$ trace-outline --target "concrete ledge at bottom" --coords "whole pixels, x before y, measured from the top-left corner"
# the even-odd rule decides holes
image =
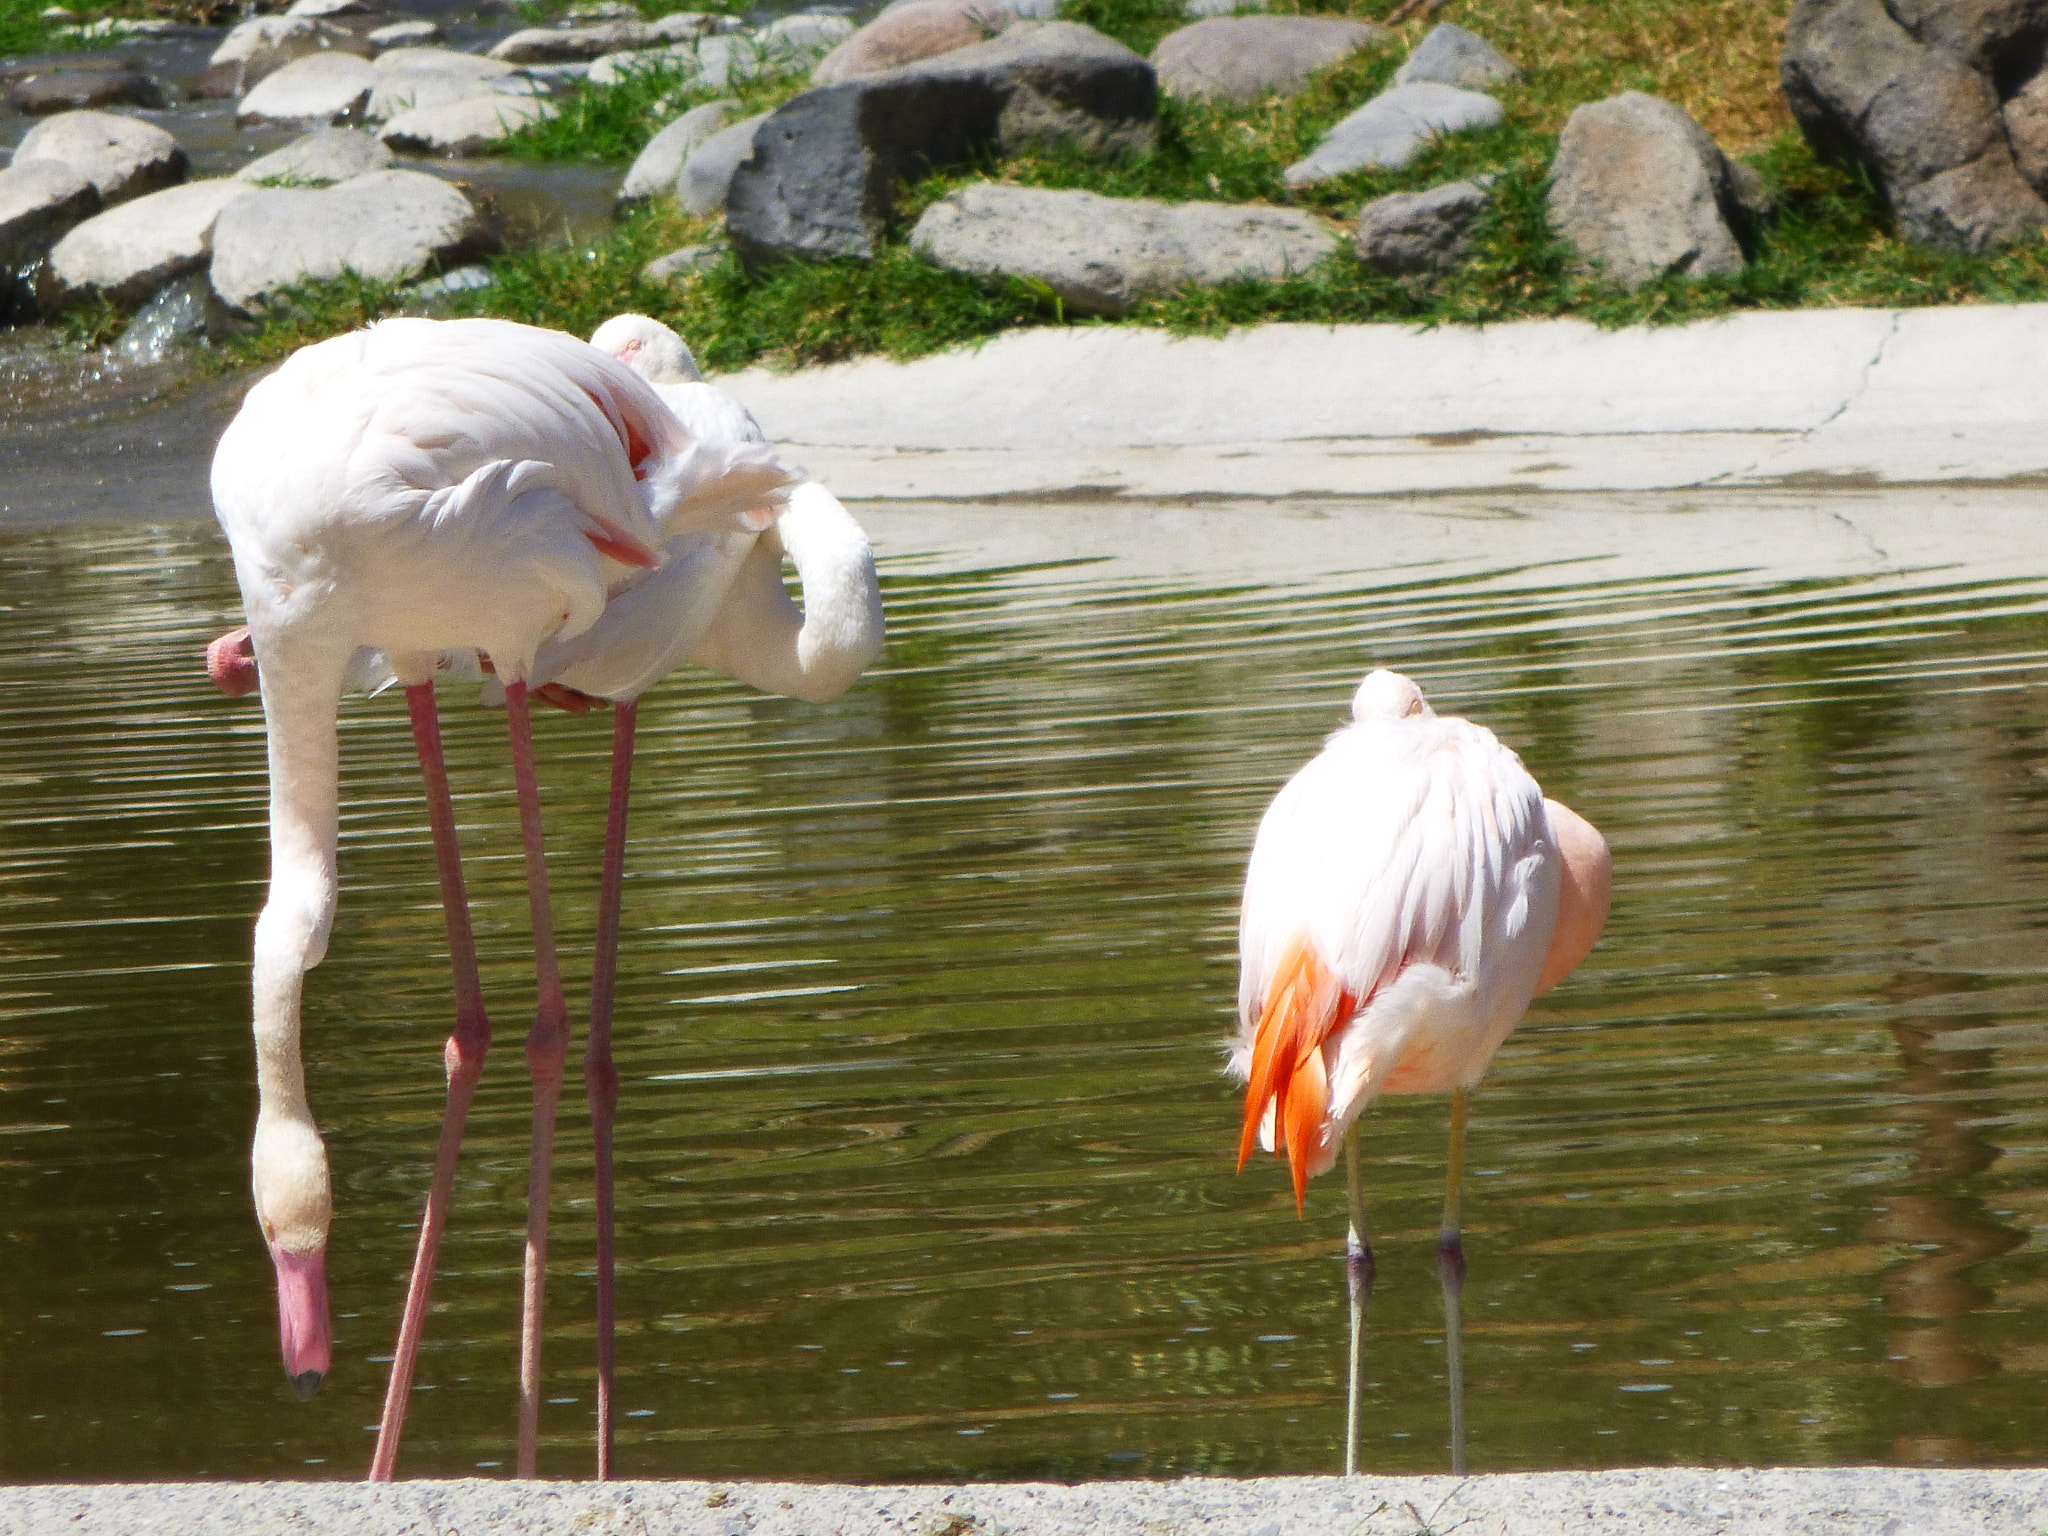
[[[681,1482],[563,1483],[468,1480],[394,1483],[101,1485],[0,1487],[0,1528],[14,1536],[232,1536],[286,1530],[308,1536],[425,1536],[457,1529],[501,1536],[598,1536],[617,1531],[659,1536],[1262,1536],[1407,1536],[1455,1528],[1472,1536],[1720,1536],[2041,1536],[2048,1528],[2048,1470],[1865,1468],[1776,1469],[1655,1468],[1451,1477],[1188,1479],[1159,1482],[881,1486]]]

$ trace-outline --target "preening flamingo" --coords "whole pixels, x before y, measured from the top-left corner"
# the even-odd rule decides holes
[[[1357,1120],[1378,1094],[1451,1091],[1452,1103],[1445,1209],[1439,1243],[1452,1407],[1453,1471],[1463,1471],[1461,1365],[1456,1334],[1464,1266],[1459,1219],[1467,1095],[1534,998],[1567,976],[1594,947],[1608,912],[1612,867],[1605,842],[1589,822],[1544,796],[1517,756],[1481,725],[1435,714],[1414,681],[1379,669],[1355,690],[1351,722],[1285,785],[1264,813],[1249,862],[1240,914],[1240,1024],[1229,1067],[1247,1086],[1238,1168],[1257,1144],[1287,1157],[1299,1209],[1310,1177],[1334,1166],[1340,1142],[1345,1150],[1351,1219],[1347,1245],[1352,1324],[1345,1472],[1357,1470],[1361,1336],[1373,1275],[1360,1174]]]
[[[253,987],[259,1099],[251,1172],[259,1221],[276,1263],[284,1368],[302,1396],[317,1388],[331,1361],[323,1260],[332,1207],[326,1156],[306,1098],[298,1032],[303,977],[323,956],[336,898],[337,707],[345,685],[384,669],[404,685],[425,783],[455,979],[456,1025],[447,1046],[448,1103],[370,1476],[391,1476],[466,1114],[489,1042],[436,714],[433,677],[449,656],[487,660],[507,706],[534,930],[539,1011],[525,1051],[534,1084],[533,1153],[521,1343],[519,1474],[534,1471],[552,1134],[569,1033],[547,891],[529,717],[530,692],[567,705],[615,700],[614,758],[586,1076],[600,1158],[602,1289],[610,1320],[610,1123],[617,1096],[608,1043],[632,747],[639,692],[691,654],[770,688],[794,679],[819,698],[843,689],[880,648],[880,614],[870,553],[846,514],[810,560],[796,552],[806,609],[789,602],[773,560],[754,553],[797,478],[758,437],[686,431],[639,373],[575,338],[506,322],[395,320],[303,350],[253,390],[217,448],[212,475],[216,511],[232,547],[249,626],[214,643],[208,669],[228,692],[263,691],[271,781],[272,883],[256,934]],[[610,1332],[601,1349],[600,1475],[611,1472]]]

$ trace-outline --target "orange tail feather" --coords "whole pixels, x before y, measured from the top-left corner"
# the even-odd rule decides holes
[[[1255,1034],[1238,1159],[1240,1171],[1254,1148],[1269,1102],[1273,1105],[1275,1151],[1288,1157],[1299,1208],[1304,1202],[1310,1162],[1329,1103],[1329,1085],[1321,1047],[1350,1017],[1355,1002],[1305,938],[1299,938],[1285,952],[1271,982]]]

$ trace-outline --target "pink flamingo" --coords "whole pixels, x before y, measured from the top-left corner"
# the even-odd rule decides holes
[[[772,532],[795,477],[758,436],[688,432],[633,369],[575,338],[506,322],[396,320],[302,350],[252,390],[215,452],[212,493],[231,545],[249,624],[209,648],[209,673],[231,694],[261,688],[269,743],[272,869],[269,897],[257,925],[253,985],[260,1109],[251,1158],[257,1215],[276,1267],[284,1369],[302,1397],[317,1389],[332,1360],[323,1260],[333,1205],[325,1152],[306,1097],[298,1034],[303,975],[322,959],[336,899],[337,703],[347,685],[386,676],[403,683],[422,768],[454,972],[456,1021],[445,1051],[449,1096],[370,1477],[392,1476],[466,1115],[489,1040],[436,714],[434,676],[454,659],[478,658],[493,672],[507,710],[535,939],[538,1012],[525,1048],[533,1085],[533,1145],[521,1334],[518,1475],[534,1473],[553,1130],[568,1041],[568,1017],[553,940],[530,731],[529,695],[578,710],[601,698],[618,703],[586,1078],[601,1172],[600,1476],[612,1473],[610,1142],[618,1088],[608,1049],[631,763],[639,693],[686,656],[721,661],[737,676],[826,698],[847,686],[880,648],[880,604],[867,542],[844,513],[799,550]],[[805,610],[790,603],[778,574],[787,549],[804,584]]]
[[[1358,685],[1349,723],[1275,795],[1260,824],[1247,871],[1240,918],[1240,1027],[1229,1066],[1247,1085],[1238,1163],[1241,1170],[1255,1143],[1287,1157],[1299,1209],[1310,1176],[1329,1170],[1345,1147],[1351,1220],[1347,1246],[1352,1322],[1345,1472],[1356,1473],[1362,1326],[1373,1278],[1359,1163],[1357,1119],[1380,1093],[1452,1092],[1451,1136],[1439,1261],[1446,1306],[1454,1472],[1463,1471],[1462,1386],[1457,1316],[1464,1271],[1459,1219],[1467,1096],[1534,997],[1565,978],[1598,942],[1610,903],[1611,863],[1605,842],[1589,822],[1543,795],[1516,755],[1480,725],[1435,714],[1411,679],[1379,669]]]

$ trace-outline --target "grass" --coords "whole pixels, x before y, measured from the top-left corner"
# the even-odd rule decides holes
[[[492,314],[586,333],[605,317],[628,308],[658,315],[681,330],[710,367],[805,365],[872,353],[906,358],[1022,326],[1114,323],[1070,318],[1042,285],[985,282],[928,266],[899,242],[919,212],[954,188],[981,179],[1138,197],[1256,202],[1304,209],[1345,233],[1363,201],[1489,170],[1499,177],[1470,261],[1435,281],[1376,276],[1345,252],[1298,280],[1231,284],[1146,298],[1128,321],[1199,333],[1262,321],[1476,323],[1572,315],[1603,325],[1680,321],[1750,309],[1849,305],[1888,306],[2048,299],[2048,242],[2027,242],[1982,258],[1931,252],[1897,242],[1881,203],[1855,175],[1817,161],[1792,127],[1775,79],[1786,0],[1456,0],[1439,15],[1487,36],[1524,67],[1524,82],[1501,89],[1506,125],[1448,139],[1399,172],[1367,171],[1293,191],[1278,179],[1338,119],[1377,92],[1428,27],[1416,21],[1322,74],[1302,93],[1238,106],[1163,101],[1157,149],[1117,164],[1051,151],[950,169],[900,189],[897,238],[874,260],[795,264],[749,273],[731,256],[673,283],[649,284],[638,275],[646,260],[680,245],[718,239],[717,225],[659,207],[629,217],[603,240],[513,253],[493,261],[494,286],[446,298],[435,313]],[[1756,167],[1776,194],[1776,211],[1756,233],[1752,264],[1737,277],[1656,282],[1632,292],[1576,271],[1544,220],[1544,189],[1559,130],[1573,107],[1627,89],[1647,90],[1685,105],[1730,153]],[[664,120],[715,94],[736,95],[747,112],[765,110],[803,87],[799,76],[768,74],[724,94],[690,86],[674,71],[648,70],[610,88],[583,90],[554,122],[521,132],[510,152],[535,158],[625,161]],[[401,291],[353,281],[302,289],[230,350],[235,361],[254,361],[417,302]],[[1064,12],[1146,51],[1180,20],[1174,0],[1067,0]],[[1272,0],[1273,9],[1371,17],[1393,0]]]

